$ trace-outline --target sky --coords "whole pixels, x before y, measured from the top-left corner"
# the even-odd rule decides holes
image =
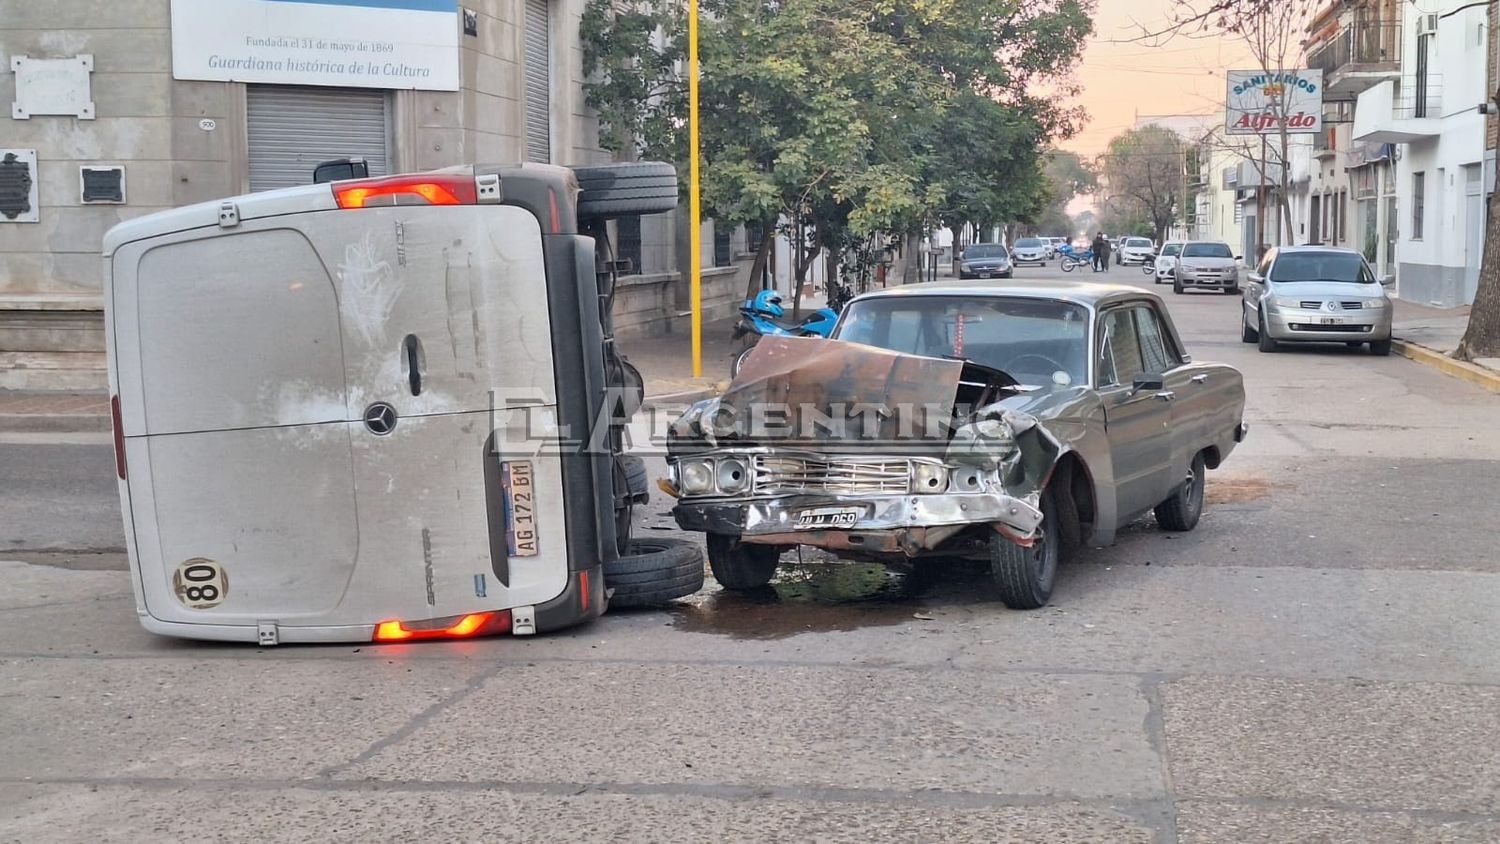
[[[1255,66],[1247,51],[1234,38],[1176,38],[1156,48],[1140,43],[1122,43],[1139,36],[1142,26],[1159,30],[1168,22],[1178,0],[1099,0],[1095,23],[1096,34],[1088,45],[1076,76],[1083,89],[1075,104],[1085,106],[1090,118],[1080,134],[1060,146],[1090,157],[1104,151],[1111,137],[1134,125],[1137,115],[1214,113],[1223,107],[1226,69]]]

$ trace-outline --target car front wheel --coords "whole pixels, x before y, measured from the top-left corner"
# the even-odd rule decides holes
[[[1258,347],[1259,351],[1266,353],[1274,352],[1278,350],[1278,344],[1276,340],[1271,337],[1267,329],[1266,322],[1262,313],[1258,321],[1257,336],[1258,334]]]
[[[1390,356],[1393,344],[1391,339],[1387,339],[1380,341],[1372,341],[1370,344],[1371,353],[1377,356]]]
[[[998,533],[992,534],[990,541],[990,562],[991,574],[1002,602],[1013,610],[1029,610],[1043,608],[1051,599],[1058,565],[1061,539],[1052,491],[1048,490],[1042,494],[1041,505],[1043,520],[1037,537],[1030,549],[1020,546]]]
[[[774,576],[780,559],[780,550],[776,546],[747,544],[742,542],[739,537],[720,534],[709,534],[706,539],[709,564],[715,578],[722,587],[731,591],[750,591],[766,586]]]

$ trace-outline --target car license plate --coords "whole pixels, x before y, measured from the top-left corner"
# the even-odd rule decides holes
[[[853,528],[859,521],[863,513],[862,508],[822,508],[800,512],[798,516],[797,528],[800,530],[845,529]]]
[[[991,278],[991,273],[987,272],[979,272],[979,278],[983,279],[987,279]]]
[[[1323,317],[1319,319],[1319,324],[1326,325],[1340,325],[1345,324],[1346,321],[1342,318],[1336,317]]]
[[[532,462],[528,461],[502,462],[502,481],[504,496],[508,550],[511,557],[526,557],[537,556],[539,552],[536,524],[536,497]]]

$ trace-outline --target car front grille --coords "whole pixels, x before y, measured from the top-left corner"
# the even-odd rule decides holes
[[[1338,303],[1342,310],[1355,311],[1363,310],[1363,301],[1357,300],[1351,300],[1349,301],[1343,301]],[[1325,302],[1321,301],[1307,300],[1299,301],[1299,308],[1313,310],[1320,310],[1324,308]]]
[[[826,459],[778,455],[760,455],[754,459],[754,492],[759,494],[814,492],[866,494],[908,494],[912,486],[912,461],[901,459],[870,459],[848,458]]]

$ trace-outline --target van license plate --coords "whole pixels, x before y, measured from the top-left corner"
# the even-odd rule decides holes
[[[511,557],[529,557],[538,555],[538,539],[536,527],[536,498],[532,463],[528,461],[502,462],[502,476],[506,522],[508,550]]]
[[[797,526],[798,530],[847,529],[852,528],[857,524],[863,513],[862,508],[825,508],[805,511],[799,513]]]

